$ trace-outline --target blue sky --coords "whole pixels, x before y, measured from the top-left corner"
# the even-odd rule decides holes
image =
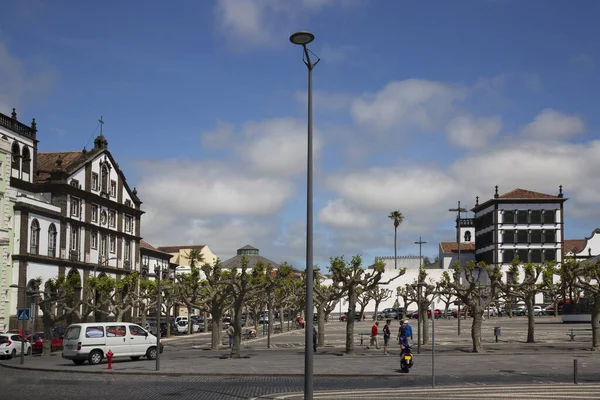
[[[566,204],[566,238],[584,238],[600,225],[598,155],[600,72],[598,1],[581,1],[574,5],[557,1],[446,1],[416,2],[349,0],[239,0],[158,2],[95,2],[26,0],[4,4],[0,33],[0,112],[7,114],[16,106],[21,120],[38,120],[40,151],[76,150],[91,146],[102,114],[109,148],[128,177],[129,185],[137,187],[147,213],[142,223],[142,235],[153,245],[204,243],[224,259],[247,243],[260,247],[262,255],[302,266],[304,250],[305,196],[306,67],[301,62],[301,49],[289,44],[289,34],[306,28],[317,36],[311,48],[322,60],[314,71],[316,156],[315,173],[315,252],[320,265],[333,255],[362,253],[368,263],[376,256],[393,254],[393,227],[386,216],[396,208],[407,218],[399,230],[399,255],[417,254],[419,235],[428,242],[423,254],[436,256],[439,241],[453,241],[453,216],[446,211],[458,202],[472,207],[475,196],[488,199],[497,183],[503,193],[518,187],[556,194],[561,183],[569,200]]]

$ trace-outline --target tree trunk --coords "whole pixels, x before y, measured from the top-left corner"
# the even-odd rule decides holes
[[[394,231],[394,265],[396,271],[397,269],[397,226],[395,226]]]
[[[360,317],[361,321],[365,319],[364,313],[365,307],[366,309],[366,304],[361,304],[360,309]]]
[[[141,320],[140,320],[142,328],[143,326],[144,328],[146,321],[146,306],[143,302],[139,307],[140,316]]]
[[[231,358],[241,358],[241,318],[243,302],[242,299],[237,299],[234,302],[234,306],[232,324],[233,322],[234,331],[233,344],[231,352]]]
[[[43,317],[42,319],[43,323],[44,339],[42,352],[42,356],[50,356],[52,350],[51,346],[52,330],[54,326],[54,321],[52,317]]]
[[[600,293],[594,294],[594,302],[592,306],[592,321],[591,319],[592,327],[592,346],[591,351],[598,351],[600,348]]]
[[[346,330],[346,348],[345,353],[348,355],[354,355],[354,339],[353,341],[354,333],[354,318],[356,311],[356,305],[357,295],[354,287],[350,287],[348,293],[348,316],[346,321],[347,325]]]
[[[191,308],[188,304],[187,308],[188,322],[188,335],[193,333],[193,321],[191,320],[192,312],[192,306]]]
[[[213,300],[211,310],[212,317],[211,324],[212,329],[211,336],[211,350],[217,350],[221,343],[221,338],[220,334],[221,326],[221,310],[217,302]]]
[[[527,343],[535,343],[534,334],[534,326],[535,322],[534,307],[534,296],[526,296],[525,300],[527,311],[528,322],[527,339]]]
[[[422,327],[421,331],[422,343],[423,345],[427,345],[429,341],[429,334],[428,327],[429,323],[427,315],[427,308],[421,307],[421,314],[422,314],[419,318],[420,321],[422,321]],[[413,334],[414,336],[414,331]]]
[[[380,304],[380,303],[381,302],[377,301],[376,300],[375,305],[374,317],[373,320],[376,321],[377,321],[378,309],[378,308]]]
[[[484,351],[483,346],[481,340],[481,333],[483,317],[483,310],[478,307],[477,309],[473,309],[473,321],[471,331],[472,340],[473,344],[473,353],[483,353]]]
[[[325,316],[324,309],[325,307],[323,303],[323,305],[319,304],[317,307],[318,325],[318,343],[317,341],[318,346],[324,346],[325,342]]]
[[[268,308],[268,335],[273,335],[274,321],[274,317],[273,304],[270,302],[269,301]]]

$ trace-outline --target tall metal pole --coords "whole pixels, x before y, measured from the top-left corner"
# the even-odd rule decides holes
[[[462,266],[461,261],[461,245],[460,240],[461,224],[461,212],[466,212],[466,208],[461,208],[459,199],[457,208],[449,209],[450,212],[457,212],[457,234],[456,238],[458,255],[458,263],[460,268]],[[460,303],[458,309],[458,334],[460,337],[461,331],[461,322]]]
[[[418,286],[419,284],[418,293],[418,299],[419,305],[421,301],[420,297],[421,289],[421,274],[420,270],[423,264],[422,261],[422,244],[426,244],[428,242],[424,241],[423,241],[421,237],[419,237],[419,241],[414,243],[419,245],[419,255],[420,265],[418,279]],[[418,342],[417,351],[419,355],[420,353],[421,337],[421,326],[422,322],[421,320],[421,316],[420,314],[417,322],[418,324]]]
[[[157,275],[157,322],[156,349],[157,353],[156,358],[156,371],[160,371],[160,351],[161,329],[161,280],[162,268],[157,264],[158,271],[156,275]],[[191,318],[187,323],[192,323]]]
[[[312,81],[312,71],[315,65],[311,62],[309,52],[305,44],[303,47],[305,58],[305,63],[308,68],[308,115],[307,144],[307,198],[306,261],[306,297],[305,350],[305,367],[304,398],[307,400],[313,400],[313,347],[312,343],[313,329],[313,229],[313,148]]]
[[[417,353],[420,354],[421,340],[421,322],[422,317],[421,312],[421,286],[420,281],[417,285],[418,297],[418,336]]]
[[[432,312],[432,388],[435,388],[435,303],[433,300],[431,304]]]

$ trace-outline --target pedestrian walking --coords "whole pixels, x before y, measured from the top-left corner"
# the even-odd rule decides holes
[[[377,336],[378,334],[378,327],[379,323],[377,320],[373,325],[371,329],[370,344],[370,346],[375,346],[376,349],[379,349],[378,344]]]
[[[229,325],[229,326],[226,332],[227,332],[229,340],[229,348],[232,348],[233,341],[234,329],[232,325]]]
[[[404,320],[406,332],[406,337],[411,339],[411,342],[413,339],[413,332],[412,327],[409,323],[408,320]]]
[[[386,322],[385,327],[384,325],[383,330],[384,348],[383,346],[384,351],[384,355],[389,355],[387,351],[387,347],[388,347],[391,334],[390,328],[391,320],[387,319]]]

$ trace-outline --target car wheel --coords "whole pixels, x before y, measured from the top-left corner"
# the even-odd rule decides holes
[[[31,356],[32,354],[32,349],[33,348],[29,347],[26,353],[27,356]]]
[[[74,360],[72,360],[75,365],[83,365],[85,361],[86,360],[76,359]]]
[[[157,348],[155,347],[150,347],[147,351],[146,356],[148,359],[149,360],[156,360],[157,356]]]
[[[16,357],[16,349],[13,349],[11,353],[9,358],[11,359]]]
[[[102,361],[103,357],[103,355],[101,351],[99,350],[94,350],[89,354],[88,359],[89,363],[93,365],[97,365],[98,364]]]

